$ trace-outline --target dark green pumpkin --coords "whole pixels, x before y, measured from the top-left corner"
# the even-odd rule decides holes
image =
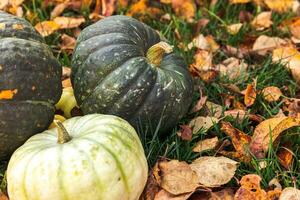
[[[44,42],[44,40],[26,20],[14,16],[0,11],[0,93],[11,90],[15,93],[12,97],[0,96],[0,160],[9,156],[14,150],[25,142],[29,137],[46,129],[53,119],[55,110],[54,106],[60,97],[62,88],[61,83],[61,66],[52,54],[51,51]]]
[[[193,86],[192,79],[188,71],[187,66],[183,59],[179,56],[173,53],[165,53],[158,63],[154,64],[155,56],[155,50],[151,60],[147,55],[148,49],[161,41],[159,34],[154,30],[148,26],[132,18],[124,16],[112,16],[104,19],[84,29],[78,38],[72,61],[72,73],[71,78],[76,99],[84,114],[95,113],[111,114],[119,116],[125,119],[137,128],[140,125],[144,128],[151,125],[153,131],[160,122],[160,131],[164,132],[175,126],[179,119],[185,115],[192,101]]]

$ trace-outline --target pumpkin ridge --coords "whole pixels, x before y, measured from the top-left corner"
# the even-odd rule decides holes
[[[111,155],[116,164],[116,166],[118,170],[120,173],[122,181],[124,184],[126,190],[129,195],[130,191],[130,190],[128,185],[126,176],[121,164],[119,160],[115,154],[105,145],[97,141],[92,140],[88,138],[83,138],[81,139],[87,140],[91,142],[97,143],[100,146],[107,152]]]

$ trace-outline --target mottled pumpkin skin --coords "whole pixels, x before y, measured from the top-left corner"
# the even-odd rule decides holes
[[[0,11],[0,92],[4,90],[15,90],[16,92],[12,99],[4,98],[0,98],[0,160],[8,157],[14,150],[25,142],[29,137],[46,129],[53,120],[55,110],[54,105],[59,99],[61,92],[61,67],[57,60],[53,57],[51,51],[43,41],[43,39],[26,20],[22,19]]]
[[[62,123],[72,138],[69,142],[62,144],[57,143],[57,127],[43,132],[44,133],[34,135],[22,146],[14,152],[8,165],[7,175],[8,193],[11,200],[137,200],[142,192],[147,180],[148,170],[147,163],[141,143],[137,134],[132,126],[124,120],[118,117],[109,115],[92,114],[81,117],[74,117]]]
[[[112,16],[104,19],[84,29],[78,38],[72,61],[72,73],[71,78],[74,89],[74,93],[77,101],[84,114],[93,113],[105,113],[119,116],[127,120],[136,128],[140,125],[144,128],[149,124],[154,130],[161,120],[160,132],[164,132],[175,126],[178,121],[187,112],[192,100],[193,86],[192,79],[187,69],[186,64],[182,58],[174,53],[166,54],[163,58],[160,66],[153,66],[145,56],[148,49],[153,45],[161,41],[159,34],[154,30],[148,26],[132,18],[124,16]]]

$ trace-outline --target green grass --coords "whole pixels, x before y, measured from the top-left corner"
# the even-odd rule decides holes
[[[248,54],[244,59],[250,65],[248,78],[239,80],[228,80],[226,77],[218,78],[212,83],[205,83],[199,80],[195,80],[195,92],[193,105],[199,96],[198,87],[203,89],[204,94],[208,96],[208,100],[225,107],[223,94],[230,94],[235,96],[237,100],[243,102],[243,97],[228,90],[223,85],[228,83],[235,84],[242,90],[257,77],[257,89],[260,90],[268,86],[276,86],[280,88],[286,97],[295,97],[298,88],[290,75],[289,71],[281,63],[271,63],[271,56],[257,57]],[[198,9],[195,21],[207,17],[210,21],[208,25],[199,31],[205,35],[212,35],[221,47],[228,45],[237,47],[247,41],[247,37],[265,34],[270,36],[289,37],[289,33],[278,30],[278,25],[284,20],[293,16],[293,14],[289,13],[279,15],[274,13],[272,17],[274,23],[272,27],[265,31],[258,32],[254,30],[248,25],[244,25],[237,35],[230,35],[226,30],[225,25],[231,24],[240,22],[238,16],[241,11],[247,11],[256,16],[258,10],[255,6],[250,4],[242,5],[231,5],[226,1],[219,1],[214,7],[204,6]],[[141,138],[150,167],[154,165],[157,159],[161,156],[190,162],[199,156],[208,155],[215,155],[215,151],[210,151],[202,153],[195,153],[191,150],[197,141],[217,135],[221,142],[229,138],[220,130],[220,126],[216,124],[209,130],[200,130],[198,134],[193,136],[192,141],[184,141],[179,138],[176,133],[179,129],[179,124],[185,124],[196,115],[187,115],[167,137],[158,137],[157,131],[145,131],[139,133]],[[293,146],[292,150],[295,155],[293,166],[290,170],[284,170],[277,160],[276,153],[279,147],[272,147],[264,161],[268,163],[266,169],[259,169],[259,164],[260,160],[253,159],[250,165],[241,163],[239,166],[235,176],[239,179],[246,174],[252,173],[259,174],[262,178],[263,187],[267,187],[270,180],[276,176],[284,187],[297,185],[300,186],[300,165],[299,161],[300,157],[300,128],[294,128],[285,132],[282,141],[288,140],[293,142]],[[162,9],[171,15],[171,22],[162,21],[157,19],[146,18],[145,23],[156,29],[175,46],[175,51],[183,56],[189,66],[193,62],[194,49],[185,52],[177,47],[181,43],[187,45],[196,36],[194,33],[194,24],[190,24],[181,19],[174,14],[169,6],[164,5]],[[275,103],[267,103],[259,94],[256,101],[249,111],[260,115],[266,120],[276,114],[282,106],[283,101],[279,101]],[[71,35],[71,31],[60,31],[46,38],[46,42],[50,45],[55,55],[63,65],[70,66],[70,55],[59,50],[60,37],[62,33],[67,33]],[[49,18],[52,7],[44,8],[41,5],[41,0],[33,0],[24,5],[25,10],[29,10],[37,16],[31,23],[35,24],[38,22]],[[257,123],[255,123],[246,118],[241,122],[236,122],[236,120],[231,118],[224,119],[230,122],[237,128],[251,135]],[[223,60],[231,56],[224,52],[220,50],[214,55],[214,63],[218,63]],[[0,166],[0,180],[4,175],[5,163]],[[63,15],[70,16],[80,14],[72,11],[66,11]],[[236,180],[232,180],[228,185],[237,186]],[[181,41],[176,37],[176,30],[181,35]],[[92,22],[88,21],[82,27],[88,26]],[[124,9],[118,13],[120,14],[124,13]],[[83,14],[88,17],[88,11]]]

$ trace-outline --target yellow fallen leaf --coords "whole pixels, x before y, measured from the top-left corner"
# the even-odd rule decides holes
[[[238,162],[222,156],[220,157],[207,156],[203,156],[193,161],[190,165],[192,169],[193,170],[197,173],[198,177],[198,182],[202,185],[206,187],[218,187],[227,183],[232,179],[234,175],[237,168]]]
[[[173,160],[169,161],[163,160],[165,161],[158,161],[158,162],[155,167],[157,172],[158,173],[154,173],[155,178],[160,186],[165,190],[170,193],[174,195],[178,195],[186,193],[192,192],[199,186],[198,183],[198,177],[197,175],[187,163],[183,161],[181,162],[177,160]]]
[[[291,8],[292,10],[294,0],[264,0],[264,2],[268,7],[270,9],[277,12],[281,13],[289,11]]]
[[[216,147],[219,141],[218,142],[218,137],[212,137],[214,138],[210,138],[208,139],[202,140],[196,143],[193,149],[193,152],[200,152],[213,149]]]
[[[282,39],[278,37],[271,37],[264,35],[260,35],[255,41],[253,45],[252,51],[256,52],[258,54],[263,56],[267,54],[268,52],[273,50],[276,48],[286,45],[288,42],[283,39]]]
[[[262,91],[263,98],[268,102],[274,102],[279,100],[279,99],[282,95],[282,94],[281,90],[277,87],[273,86],[269,86],[269,87],[264,88]]]
[[[172,7],[176,15],[181,17],[189,22],[192,22],[194,17],[195,17],[196,10],[196,6],[194,1],[192,0],[172,0]]]
[[[299,200],[300,198],[300,190],[292,187],[288,187],[284,189],[281,194],[279,198],[279,200]]]
[[[252,1],[250,0],[230,0],[229,2],[232,4],[242,4],[247,3]]]
[[[210,101],[206,101],[205,106],[205,110],[208,117],[213,117],[218,119],[220,118],[222,114],[223,108],[221,105],[217,104],[214,103]]]
[[[218,50],[219,49],[219,45],[215,42],[214,38],[210,35],[209,35],[205,37],[204,36],[203,34],[200,34],[192,40],[193,41],[189,43],[187,47],[189,49],[191,49],[195,47],[199,49],[204,50],[211,52],[214,52]]]
[[[56,22],[52,21],[44,21],[42,22],[41,22],[37,24],[36,23],[35,29],[44,37],[48,36],[55,32],[55,31],[59,30],[60,27]]]
[[[0,100],[6,100],[13,99],[14,95],[19,91],[17,89],[14,89],[10,90],[0,90]]]
[[[247,107],[249,107],[253,105],[256,99],[256,89],[254,85],[255,84],[248,84],[245,92],[244,103]]]
[[[263,12],[259,14],[255,17],[251,23],[251,24],[256,30],[260,31],[270,27],[273,23],[271,19],[272,15],[272,12],[270,11],[266,12]]]
[[[197,70],[202,71],[210,70],[212,67],[212,57],[213,57],[212,53],[209,52],[205,50],[198,50],[194,57],[195,62],[193,64]]]
[[[79,27],[81,24],[85,22],[85,21],[84,17],[80,17],[76,18],[72,17],[57,17],[53,20],[57,25],[58,23],[59,29],[69,29]]]
[[[239,23],[235,24],[227,25],[226,28],[227,32],[232,35],[235,35],[239,32],[243,25],[242,23]]]
[[[280,136],[282,132],[292,127],[296,126],[300,126],[300,118],[288,117],[279,117],[275,118],[271,118],[264,121],[259,124],[255,129],[249,147],[251,152],[258,158],[264,158],[266,153],[268,150],[271,141],[272,143]]]
[[[235,80],[237,79],[242,80],[246,80],[248,76],[247,69],[248,69],[248,65],[244,60],[235,58],[236,57],[231,57],[221,62],[223,63],[216,65],[216,68],[219,69],[220,75],[220,76],[225,77],[226,77],[230,80]]]
[[[297,83],[300,83],[300,52],[294,47],[281,47],[281,48],[274,49],[272,57],[273,62],[277,62],[279,61],[287,65],[285,66],[290,70],[293,77]]]

